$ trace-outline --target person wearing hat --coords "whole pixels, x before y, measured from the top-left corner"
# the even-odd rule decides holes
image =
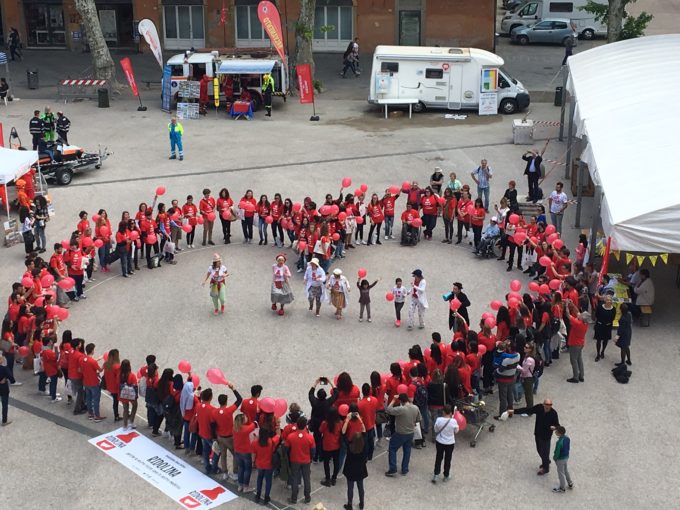
[[[273,276],[271,291],[272,310],[277,311],[277,303],[280,307],[278,310],[278,315],[284,315],[284,305],[291,303],[294,299],[292,291],[289,285],[291,274],[289,267],[285,264],[286,258],[284,254],[280,254],[276,256],[276,263],[272,266]]]
[[[423,272],[419,269],[417,269],[412,272],[414,279],[409,290],[409,303],[408,322],[407,329],[412,331],[414,323],[414,317],[417,309],[419,321],[419,328],[424,329],[424,322],[425,312],[429,305],[428,304],[426,292],[426,281],[423,277]]]
[[[215,252],[212,263],[209,267],[204,282],[202,283],[203,287],[210,280],[210,296],[212,299],[214,307],[214,315],[220,313],[224,313],[226,292],[225,291],[226,278],[230,275],[222,262],[220,255]]]
[[[476,255],[481,255],[485,254],[490,244],[495,242],[500,236],[500,229],[498,225],[498,219],[496,215],[490,218],[490,222],[482,234],[477,249],[473,253]]]
[[[320,315],[321,300],[326,298],[325,293],[326,272],[320,267],[318,258],[314,257],[311,260],[306,269],[303,280],[305,284],[305,295],[309,302],[309,311],[313,310],[314,303],[316,303],[316,317]]]
[[[23,179],[19,179],[15,181],[15,185],[18,203],[20,208],[25,207],[30,210],[33,205],[26,191],[26,181]]]
[[[56,128],[58,139],[61,139],[64,143],[64,144],[68,145],[68,132],[70,128],[71,123],[69,119],[65,116],[62,111],[57,112],[58,117],[56,121]]]
[[[274,92],[275,87],[275,83],[273,77],[268,73],[263,75],[262,86],[262,91],[264,103],[265,108],[267,117],[271,117],[272,105],[272,95]]]
[[[343,275],[341,269],[336,268],[333,273],[327,281],[327,287],[330,291],[330,302],[336,309],[335,315],[337,320],[341,320],[343,310],[347,305],[350,288],[348,281]]]

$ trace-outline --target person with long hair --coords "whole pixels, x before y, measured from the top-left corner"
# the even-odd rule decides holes
[[[373,235],[376,231],[376,239],[375,244],[381,245],[380,236],[380,232],[384,218],[383,208],[378,195],[374,193],[371,197],[370,203],[366,207],[367,216],[369,217],[371,226],[370,226],[367,245],[373,245]]]
[[[424,239],[431,240],[433,231],[436,226],[437,217],[439,206],[438,198],[434,193],[433,189],[430,186],[426,187],[422,196],[421,195],[419,206],[422,210],[422,218],[424,229]]]
[[[120,374],[120,370],[121,364],[118,349],[112,349],[108,352],[108,356],[103,365],[104,382],[106,389],[110,394],[112,399],[112,407],[114,415],[114,422],[117,422],[121,420],[119,413],[119,404]]]
[[[283,202],[282,211],[282,216],[280,221],[282,228],[284,220],[286,224],[286,233],[290,242],[289,248],[293,248],[293,244],[296,239],[295,230],[296,232],[296,225],[294,219],[296,215],[293,211],[293,203],[290,198],[286,198]],[[284,240],[282,236],[281,241],[283,247]]]
[[[356,484],[359,498],[359,508],[364,509],[365,497],[364,479],[368,477],[366,465],[367,461],[365,454],[364,435],[360,432],[355,432],[350,440],[347,455],[343,469],[343,474],[346,478],[347,484],[347,497],[348,503],[342,507],[346,510],[353,510],[354,485]],[[349,415],[345,421],[345,427],[350,419]]]
[[[271,227],[274,243],[275,246],[282,248],[284,244],[284,237],[283,228],[281,224],[283,213],[284,204],[280,193],[275,193],[273,201],[271,203],[271,214],[272,220]]]
[[[231,223],[233,219],[233,212],[232,207],[234,204],[233,200],[230,196],[229,192],[227,188],[222,188],[219,192],[216,204],[217,211],[218,211],[222,228],[224,244],[230,244],[231,230]]]
[[[240,199],[238,207],[243,211],[243,218],[241,221],[244,238],[244,243],[252,244],[253,234],[253,223],[255,214],[258,208],[258,205],[253,195],[253,190],[248,189],[242,198]]]
[[[432,479],[432,483],[436,483],[441,471],[441,466],[442,460],[444,461],[443,482],[451,481],[450,470],[453,452],[455,445],[455,435],[459,430],[459,425],[453,415],[453,408],[448,404],[443,407],[442,416],[438,417],[436,421],[433,425],[433,430],[436,447],[436,454],[434,472]]]
[[[335,486],[340,467],[340,454],[342,435],[342,428],[340,416],[336,407],[331,407],[328,411],[325,419],[320,425],[319,430],[322,441],[322,454],[325,479],[320,483],[326,487]],[[331,459],[333,462],[333,471],[331,476],[330,465]]]
[[[34,245],[35,237],[33,231],[35,223],[34,213],[28,207],[21,207],[19,210],[19,217],[21,225],[21,232],[25,248],[25,253],[30,255],[34,250]]]
[[[168,368],[164,369],[160,377],[158,375],[158,369],[155,363],[148,367],[146,385],[146,395],[145,399],[149,420],[149,425],[152,429],[152,436],[157,437],[161,436],[160,427],[164,418],[163,405],[163,401],[168,394],[174,371]]]
[[[192,229],[187,234],[187,238],[186,240],[188,248],[194,248],[194,242],[196,226],[197,224],[198,210],[197,206],[193,202],[193,195],[187,195],[185,204],[182,207],[182,214],[183,218]]]
[[[511,325],[511,320],[509,310],[507,307],[502,305],[498,309],[496,317],[496,333],[497,341],[501,342],[508,338],[510,333]]]
[[[135,423],[135,417],[137,414],[137,399],[139,396],[139,389],[137,385],[137,377],[132,372],[132,368],[128,359],[124,359],[120,364],[120,372],[119,387],[122,390],[119,403],[123,404],[123,429],[128,430],[136,428]]]
[[[469,189],[463,188],[460,199],[458,199],[457,208],[457,240],[455,244],[460,244],[462,240],[462,232],[465,228],[467,239],[470,228],[470,213],[468,212],[468,208],[472,203],[470,198]]]
[[[251,441],[251,450],[253,454],[254,464],[258,472],[256,486],[255,502],[258,503],[262,502],[264,505],[268,505],[270,501],[270,493],[272,485],[273,473],[273,457],[280,442],[280,436],[273,433],[269,430],[265,428],[260,428],[258,434],[258,439]],[[263,480],[265,483],[265,487],[264,497],[261,501]]]
[[[178,373],[173,375],[167,384],[162,402],[165,420],[165,437],[172,437],[174,441],[174,447],[176,451],[182,449],[182,437],[183,421],[179,404],[184,382],[181,374]]]
[[[385,410],[384,404],[385,400],[386,388],[382,381],[382,377],[379,372],[373,371],[370,375],[370,382],[371,396],[375,398],[376,402],[376,421],[375,425],[377,440],[376,444],[380,444],[383,436],[383,426],[388,420]]]
[[[478,251],[479,249],[486,212],[481,198],[477,198],[474,203],[474,207],[470,216],[470,224],[473,231],[473,238],[474,250]]]
[[[100,209],[98,212],[98,217],[95,226],[95,239],[101,240],[102,244],[98,249],[98,257],[101,272],[109,272],[110,270],[108,266],[108,257],[111,250],[111,237],[112,233],[111,226],[106,210]]]
[[[148,269],[153,269],[154,267],[151,260],[151,253],[153,249],[154,256],[159,254],[159,244],[157,238],[157,234],[159,231],[156,221],[152,218],[152,209],[147,208],[144,214],[144,218],[140,221],[139,226],[142,233],[142,242],[144,246],[145,255]],[[154,242],[150,242],[152,239]]]
[[[627,304],[623,302],[620,307],[621,314],[617,330],[616,341],[616,345],[620,348],[621,356],[621,362],[616,364],[623,367],[624,364],[632,365],[631,359],[630,348],[632,337],[632,315]]]
[[[226,266],[223,265],[219,254],[214,253],[212,263],[209,267],[205,278],[202,284],[203,286],[210,281],[210,296],[212,300],[214,309],[214,315],[224,312],[226,296],[226,279],[229,275]]]
[[[445,188],[443,196],[444,202],[442,206],[442,218],[444,222],[445,238],[442,243],[452,244],[454,232],[454,221],[456,216],[457,200],[451,188]]]
[[[261,195],[257,205],[258,223],[259,245],[268,245],[267,227],[267,223],[266,219],[270,216],[271,210],[271,205],[266,194]]]
[[[36,195],[34,199],[35,209],[35,219],[34,228],[35,232],[34,236],[36,241],[36,250],[40,253],[44,253],[46,250],[46,239],[45,232],[46,224],[49,220],[49,212],[46,198],[42,195]]]
[[[533,342],[529,342],[524,345],[523,359],[518,366],[518,371],[519,381],[523,390],[526,402],[526,407],[533,407],[533,400],[534,374],[537,365],[536,358],[537,356],[535,344]]]
[[[252,492],[254,489],[249,486],[252,468],[251,444],[249,438],[250,433],[255,429],[255,423],[249,421],[246,415],[240,414],[235,417],[233,430],[234,446],[234,454],[237,460],[238,468],[238,491],[244,493]]]
[[[364,202],[365,196],[363,192],[355,196],[356,201],[354,205],[354,213],[356,225],[355,235],[354,236],[356,244],[368,244],[364,240],[364,226],[366,222],[367,208]],[[352,245],[348,245],[350,248]]]
[[[608,343],[611,337],[616,311],[613,305],[613,301],[611,295],[605,295],[603,301],[599,302],[595,311],[594,337],[596,341],[596,362],[604,358],[605,351]]]

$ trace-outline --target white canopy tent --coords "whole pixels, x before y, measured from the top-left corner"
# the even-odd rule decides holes
[[[0,185],[4,186],[5,190],[5,196],[7,196],[7,185],[11,182],[16,180],[28,172],[32,165],[38,161],[39,156],[37,151],[29,151],[10,149],[0,147]],[[8,201],[6,201],[7,214],[8,218],[10,214]]]
[[[603,231],[612,238],[614,249],[630,251],[680,253],[680,189],[675,185],[678,180],[677,159],[680,155],[680,102],[672,91],[680,82],[680,34],[639,38],[601,46],[569,57],[567,88],[574,102],[573,128],[577,136],[588,142],[580,158],[587,164],[593,181],[602,191],[601,215]]]

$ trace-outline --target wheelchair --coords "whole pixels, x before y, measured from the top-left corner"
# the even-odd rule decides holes
[[[401,239],[400,244],[403,246],[416,246],[420,240],[421,232],[420,228],[413,227],[403,222],[402,226]]]
[[[478,251],[474,254],[482,258],[494,258],[498,256],[496,252],[496,247],[500,245],[500,236],[496,236],[489,239],[482,238]]]

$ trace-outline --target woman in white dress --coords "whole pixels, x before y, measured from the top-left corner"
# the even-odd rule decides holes
[[[284,315],[284,305],[291,303],[294,299],[292,291],[289,285],[291,274],[290,270],[286,264],[286,256],[280,253],[276,258],[276,262],[272,267],[273,272],[271,290],[271,309],[276,312],[281,316]],[[280,307],[277,312],[277,305]]]
[[[316,317],[320,315],[321,300],[325,300],[325,292],[326,272],[320,267],[318,258],[312,258],[306,269],[304,277],[305,289],[305,295],[309,302],[309,311],[312,311],[315,303],[316,303]]]
[[[227,269],[222,263],[220,255],[216,253],[213,256],[213,261],[209,268],[202,286],[209,282],[210,284],[210,296],[212,299],[214,307],[214,315],[220,313],[224,313],[226,295],[226,291],[225,287],[226,283],[226,279],[229,275]]]

